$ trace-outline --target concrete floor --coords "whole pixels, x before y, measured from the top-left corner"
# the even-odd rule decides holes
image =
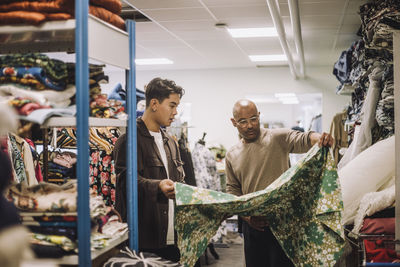
[[[217,260],[208,252],[209,265],[206,265],[204,256],[201,257],[201,266],[204,267],[243,267],[245,266],[244,262],[243,245],[241,244],[230,244],[228,248],[222,248],[216,247],[216,251],[219,255],[220,258]]]

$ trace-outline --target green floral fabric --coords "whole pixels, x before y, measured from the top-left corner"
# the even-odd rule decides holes
[[[267,216],[271,230],[287,255],[296,266],[333,266],[342,254],[344,243],[344,236],[341,221],[341,213],[343,206],[336,168],[331,154],[327,148],[321,148],[314,146],[299,162],[288,170],[266,189],[238,197],[233,195],[176,183],[176,209],[175,226],[178,236],[178,244],[181,254],[181,263],[187,266],[193,266],[202,253],[224,219],[235,214],[246,216]]]

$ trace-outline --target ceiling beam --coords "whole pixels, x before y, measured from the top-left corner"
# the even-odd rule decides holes
[[[298,76],[291,52],[289,48],[288,43],[286,37],[284,26],[281,17],[277,3],[275,0],[266,0],[266,1],[268,5],[273,22],[278,34],[279,40],[282,48],[287,58],[287,59],[289,66],[290,71],[293,77],[297,80]]]
[[[302,35],[301,31],[301,27],[299,11],[298,0],[288,0],[288,3],[292,28],[296,49],[299,60],[300,69],[299,70],[299,74],[301,78],[305,78],[305,62],[304,51]]]

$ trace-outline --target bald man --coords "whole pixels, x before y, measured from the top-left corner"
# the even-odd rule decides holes
[[[265,189],[269,185],[273,182],[283,173],[289,168],[289,153],[306,153],[314,144],[319,143],[320,146],[331,146],[333,143],[333,139],[330,135],[325,133],[321,134],[314,132],[303,132],[287,129],[268,129],[260,128],[259,113],[255,103],[249,100],[244,99],[236,102],[233,108],[233,117],[231,121],[234,127],[236,127],[242,139],[226,153],[227,192],[239,196]],[[286,255],[270,230],[267,222],[264,217],[258,216],[252,216],[250,217],[242,217],[243,221],[242,229],[244,237],[244,244],[246,267],[281,267],[294,266]]]

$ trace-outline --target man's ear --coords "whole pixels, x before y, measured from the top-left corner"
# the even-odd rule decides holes
[[[159,105],[159,101],[156,99],[154,98],[150,100],[150,104],[149,106],[152,110],[157,109],[158,103]]]
[[[237,127],[237,124],[235,119],[233,118],[231,118],[231,121],[234,127]]]

